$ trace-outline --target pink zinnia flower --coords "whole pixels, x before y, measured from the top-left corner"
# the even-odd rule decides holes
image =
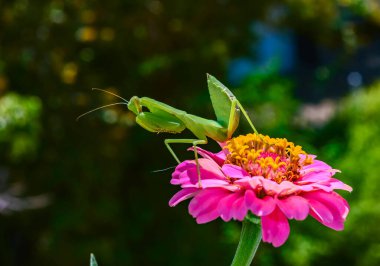
[[[198,179],[197,168],[194,160],[187,160],[177,166],[172,176],[171,184],[180,185],[182,189],[171,198],[169,205],[174,206],[184,200],[192,198],[189,205],[189,213],[196,219],[197,223],[206,223],[219,217],[225,221],[233,219],[242,221],[250,211],[261,219],[263,241],[271,243],[276,247],[281,246],[288,238],[290,231],[288,219],[304,220],[309,214],[322,224],[335,230],[343,230],[345,220],[349,211],[349,203],[333,190],[338,189],[352,191],[351,187],[332,177],[337,172],[324,162],[315,159],[316,156],[307,154],[303,151],[301,146],[296,146],[285,139],[272,138],[258,134],[250,134],[234,138],[226,142],[221,152],[215,154],[197,147],[198,152],[203,158],[199,158],[200,170],[200,182]]]

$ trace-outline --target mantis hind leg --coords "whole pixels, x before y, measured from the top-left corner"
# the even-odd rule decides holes
[[[189,143],[193,145],[194,151],[194,155],[196,164],[198,179],[198,184],[200,188],[201,186],[201,182],[200,167],[198,159],[197,145],[202,144],[207,144],[207,140],[197,139],[166,139],[165,142],[165,144],[169,151],[175,159],[179,165],[180,161],[177,156],[173,150],[170,146],[171,143]]]

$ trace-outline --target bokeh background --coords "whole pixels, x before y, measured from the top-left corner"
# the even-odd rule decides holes
[[[275,137],[286,137],[343,172],[337,177],[354,188],[352,193],[340,193],[349,201],[351,208],[344,232],[334,232],[310,218],[303,222],[291,221],[291,236],[284,246],[277,249],[262,243],[254,260],[255,265],[266,266],[358,265],[365,266],[380,265],[380,216],[378,167],[380,162],[380,45],[380,3],[376,0],[358,0],[210,1],[109,0],[105,1],[64,0],[46,1],[11,0],[0,1],[0,265],[88,265],[90,251],[94,252],[100,265],[230,265],[240,235],[240,223],[225,223],[219,220],[199,226],[187,212],[187,203],[171,209],[167,202],[178,189],[168,184],[172,171],[152,172],[176,164],[162,142],[168,135],[150,133],[135,124],[134,116],[122,105],[95,112],[76,122],[76,117],[93,108],[120,101],[110,95],[90,90],[95,87],[108,90],[127,98],[134,95],[151,97],[192,113],[211,119],[215,118],[207,90],[206,73],[211,73],[229,87],[247,109],[260,132]],[[191,157],[184,144],[174,147],[182,159]],[[242,120],[238,133],[249,132],[248,124]],[[216,151],[216,145],[210,144],[207,148]]]

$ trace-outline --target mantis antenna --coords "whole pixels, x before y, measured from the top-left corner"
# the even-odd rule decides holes
[[[127,103],[129,102],[124,98],[120,96],[109,91],[97,88],[92,88],[92,90],[96,90],[104,92],[112,95],[120,99],[121,99]]]
[[[101,109],[112,106],[119,105],[127,105],[127,103],[121,102],[117,103],[115,103],[106,105],[96,108],[84,113],[84,114],[81,115],[76,118],[77,121],[82,117],[88,114],[98,110]]]
[[[112,95],[124,101],[125,102],[119,103],[115,103],[102,106],[91,110],[81,115],[76,118],[77,121],[82,117],[88,114],[98,110],[104,108],[116,105],[128,105],[129,101],[128,101],[124,98],[120,96],[109,91],[97,88],[92,88],[92,90],[96,90],[104,92]]]

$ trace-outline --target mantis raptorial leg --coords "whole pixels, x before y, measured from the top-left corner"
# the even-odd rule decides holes
[[[249,124],[255,133],[258,134],[258,132],[254,126],[248,115],[248,114],[245,110],[241,104],[238,100],[234,100],[233,103],[237,104],[239,108],[242,112]]]
[[[235,112],[236,106],[239,107],[239,108],[248,122],[251,127],[256,134],[258,134],[258,133],[246,111],[241,104],[237,99],[235,99],[231,101],[231,105],[229,118],[229,122],[227,130],[227,132],[232,134],[234,132],[233,127],[234,126],[233,123],[236,113]],[[229,139],[231,137],[230,134],[228,135]]]

